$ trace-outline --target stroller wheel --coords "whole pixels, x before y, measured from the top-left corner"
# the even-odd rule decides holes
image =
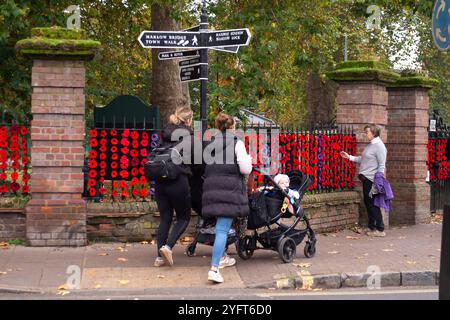
[[[246,236],[245,237],[236,241],[236,250],[240,258],[244,260],[248,260],[253,254],[254,250],[252,247],[252,237]]]
[[[191,257],[195,255],[195,252],[196,246],[191,244],[186,248],[186,255],[189,257]]]
[[[310,242],[308,241],[305,246],[304,249],[304,253],[305,257],[310,258],[312,258],[315,254],[316,252],[315,243]]]
[[[278,248],[278,252],[281,259],[284,263],[288,263],[292,262],[296,254],[296,246],[295,242],[292,238],[288,237],[284,237],[279,241]]]

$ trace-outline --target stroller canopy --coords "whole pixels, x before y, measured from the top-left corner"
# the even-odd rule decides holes
[[[292,189],[296,190],[301,194],[302,194],[307,191],[308,187],[313,183],[312,178],[308,176],[300,171],[296,170],[292,171],[290,171],[285,173],[289,178],[290,179],[290,183],[289,188]]]

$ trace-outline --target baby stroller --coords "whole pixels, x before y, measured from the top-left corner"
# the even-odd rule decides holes
[[[214,218],[209,219],[205,219],[201,216],[200,212],[198,218],[199,216],[198,222],[196,226],[197,231],[193,240],[186,248],[186,254],[190,257],[195,255],[196,246],[199,243],[207,245],[212,246],[214,245],[215,235],[215,227],[216,219]],[[231,244],[236,243],[237,239],[238,239],[236,230],[232,227],[228,234],[226,247],[225,252],[227,251],[227,247]]]
[[[236,243],[236,249],[239,257],[245,260],[249,259],[253,254],[254,250],[259,249],[270,249],[278,252],[280,257],[283,262],[288,263],[292,262],[296,254],[296,247],[308,236],[304,250],[304,255],[309,258],[314,257],[316,250],[316,236],[310,225],[309,221],[301,207],[301,201],[304,194],[312,183],[312,179],[298,170],[285,173],[290,177],[290,184],[289,188],[298,191],[300,195],[300,199],[295,199],[291,197],[268,175],[264,175],[264,184],[260,191],[253,193],[249,196],[250,214],[248,218],[247,227],[248,230],[253,230],[253,235],[247,235],[240,237]],[[280,218],[289,218],[295,215],[295,219],[291,225],[286,225],[280,222]],[[287,206],[284,202],[287,197],[293,209],[293,213],[287,210]],[[294,229],[302,220],[305,224],[305,229]],[[269,182],[273,185],[273,189],[269,189]],[[264,227],[263,233],[259,230]],[[253,170],[260,172],[257,168]],[[271,228],[271,225],[277,226]]]

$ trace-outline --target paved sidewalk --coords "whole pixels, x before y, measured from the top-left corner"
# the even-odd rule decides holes
[[[386,238],[372,238],[347,230],[338,233],[318,235],[317,252],[314,258],[308,259],[303,256],[303,243],[297,247],[297,256],[292,264],[283,264],[275,251],[257,250],[251,259],[244,261],[237,257],[233,246],[229,253],[237,258],[237,265],[223,270],[225,283],[218,285],[210,285],[206,279],[210,261],[211,247],[198,244],[195,257],[187,257],[184,253],[186,245],[176,245],[174,252],[175,267],[152,267],[156,252],[156,245],[139,243],[127,244],[112,243],[105,244],[99,243],[79,248],[33,248],[21,246],[11,246],[6,249],[0,248],[0,291],[30,291],[35,290],[56,293],[58,288],[67,282],[69,275],[80,270],[82,290],[142,289],[163,287],[168,288],[179,288],[208,287],[213,289],[232,288],[332,288],[344,286],[361,286],[366,285],[368,266],[378,266],[380,271],[386,276],[382,281],[383,285],[435,285],[439,267],[442,224],[426,224],[387,230]]]

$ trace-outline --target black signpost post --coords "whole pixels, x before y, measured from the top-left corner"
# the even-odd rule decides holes
[[[248,28],[238,29],[208,31],[208,17],[206,5],[206,0],[203,0],[202,12],[200,18],[200,25],[191,28],[179,31],[143,31],[140,35],[138,40],[143,48],[171,48],[190,49],[192,50],[160,52],[158,56],[159,60],[190,58],[179,62],[180,69],[180,81],[185,82],[199,80],[201,81],[200,97],[201,121],[203,134],[207,127],[207,94],[208,72],[208,49],[234,53],[238,53],[240,46],[248,46],[251,36]]]

